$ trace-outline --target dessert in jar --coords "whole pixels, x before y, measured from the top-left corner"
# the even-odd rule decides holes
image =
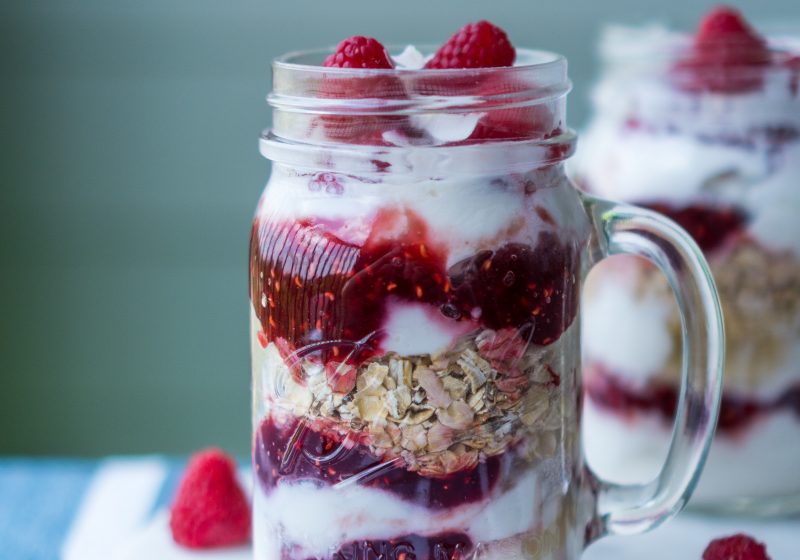
[[[331,54],[313,52],[288,55],[273,65],[273,128],[261,138],[262,152],[273,162],[272,174],[256,211],[250,245],[251,339],[253,362],[253,460],[255,479],[253,526],[255,558],[269,560],[440,560],[499,559],[575,560],[590,541],[618,530],[617,519],[643,530],[673,514],[700,468],[713,427],[721,329],[713,286],[705,277],[703,260],[669,224],[639,210],[584,198],[566,178],[563,167],[574,146],[574,135],[565,127],[566,61],[550,52],[515,50],[502,31],[486,22],[468,25],[434,54],[425,56],[412,47],[392,58],[376,39],[348,38]],[[655,513],[627,500],[618,487],[604,484],[584,468],[579,435],[580,398],[578,305],[583,271],[613,248],[622,216],[640,244],[627,250],[648,255],[676,277],[680,292],[698,311],[686,324],[690,333],[709,330],[708,344],[692,344],[691,355],[704,364],[688,371],[687,393],[702,395],[684,413],[703,417],[676,444],[680,449],[658,495],[639,494],[662,509]]]
[[[724,391],[716,439],[692,504],[706,508],[771,512],[789,511],[800,507],[800,407],[800,199],[800,57],[762,38],[736,10],[721,7],[708,14],[693,37],[656,27],[640,29],[610,28],[601,42],[605,69],[594,93],[595,114],[585,134],[574,168],[582,187],[592,193],[642,205],[668,215],[689,231],[708,259],[720,293],[726,323],[727,345]],[[584,324],[587,404],[587,453],[590,464],[600,472],[630,480],[645,480],[655,475],[665,454],[680,381],[681,325],[667,284],[647,262],[622,256],[599,266],[587,284]]]

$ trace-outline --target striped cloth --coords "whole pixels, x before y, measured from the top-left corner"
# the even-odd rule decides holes
[[[238,560],[251,557],[247,548],[202,555],[180,549],[172,543],[164,514],[155,515],[170,503],[185,464],[183,460],[152,456],[136,458],[111,458],[98,461],[85,460],[0,458],[0,560],[181,560],[202,557],[206,560]],[[767,543],[772,560],[800,560],[800,518],[777,520],[712,519],[683,514],[678,519],[647,535],[604,539],[589,548],[581,560],[699,560],[706,543],[713,538],[742,531],[753,535]],[[242,476],[247,477],[247,468],[242,464]]]
[[[60,459],[30,459],[0,458],[0,560],[106,560],[114,547],[140,528],[157,511],[170,501],[184,465],[184,461],[153,457],[137,458],[113,458],[100,461]]]

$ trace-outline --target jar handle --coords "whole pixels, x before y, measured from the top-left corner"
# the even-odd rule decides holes
[[[624,485],[603,480],[586,468],[587,475],[597,493],[596,513],[588,534],[589,541],[608,535],[630,535],[645,532],[672,518],[684,508],[699,478],[714,434],[719,411],[724,360],[724,331],[720,304],[713,278],[700,249],[688,234],[671,220],[657,213],[633,206],[614,203],[582,194],[584,204],[593,223],[595,232],[592,250],[592,264],[610,255],[627,254],[643,257],[655,264],[666,277],[673,291],[679,310],[682,329],[682,375],[678,404],[668,453],[665,462],[656,478],[648,483]]]

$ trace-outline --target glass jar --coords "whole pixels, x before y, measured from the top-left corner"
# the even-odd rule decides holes
[[[262,153],[272,161],[272,174],[257,209],[251,237],[250,284],[252,305],[254,518],[255,558],[272,560],[385,558],[391,560],[512,559],[575,560],[586,545],[602,535],[643,531],[678,512],[700,468],[715,423],[722,340],[718,302],[702,258],[685,233],[655,213],[583,197],[564,176],[564,161],[573,151],[575,136],[564,126],[568,83],[565,59],[551,53],[519,50],[517,67],[473,70],[359,70],[322,68],[323,52],[288,55],[273,64],[273,128],[261,138]],[[606,483],[585,469],[581,451],[579,301],[584,272],[604,255],[622,252],[645,255],[668,275],[687,314],[687,379],[673,451],[659,479],[648,485],[628,487]]]
[[[595,114],[587,130],[575,168],[583,187],[592,193],[652,208],[673,218],[693,235],[709,262],[720,293],[726,323],[727,347],[724,393],[716,439],[692,505],[701,509],[771,514],[800,510],[800,446],[787,443],[800,441],[800,219],[800,63],[788,53],[772,52],[766,62],[753,65],[731,64],[701,73],[685,63],[691,52],[687,37],[657,28],[634,29],[611,28],[602,42],[605,69],[594,93]],[[588,282],[585,321],[588,459],[599,472],[625,481],[646,480],[656,474],[667,448],[680,383],[681,323],[668,286],[647,262],[621,256],[598,267]]]

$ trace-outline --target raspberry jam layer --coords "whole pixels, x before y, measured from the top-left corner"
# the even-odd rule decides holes
[[[675,415],[678,399],[678,387],[672,384],[652,382],[644,389],[631,388],[621,378],[600,364],[588,364],[585,385],[588,397],[600,407],[624,415],[630,415],[637,412],[656,412],[666,421],[671,422]],[[776,398],[766,401],[761,401],[737,395],[723,393],[717,430],[722,433],[733,434],[745,429],[760,417],[770,413],[785,410],[793,411],[800,421],[800,385],[789,388]]]
[[[428,304],[454,324],[465,320],[490,329],[511,327],[531,332],[531,342],[542,345],[552,343],[566,330],[575,316],[578,299],[579,257],[577,248],[546,232],[540,233],[534,244],[507,243],[495,249],[483,251],[448,268],[446,250],[429,237],[426,222],[409,210],[396,211],[382,210],[372,220],[370,233],[362,246],[346,242],[334,233],[346,229],[345,225],[311,220],[273,223],[256,219],[251,236],[251,300],[267,340],[285,339],[293,349],[326,348],[336,356],[344,344],[351,361],[360,362],[379,352],[389,304],[396,301]],[[324,362],[332,355],[321,355]]]
[[[312,557],[304,558],[304,560],[462,560],[466,558],[473,545],[469,537],[462,533],[444,533],[426,537],[415,535],[407,535],[390,540],[350,542],[345,545],[329,557],[324,558]],[[290,553],[284,553],[281,560],[297,560],[296,556]]]
[[[718,248],[734,234],[743,231],[746,219],[743,213],[736,208],[716,207],[697,205],[691,205],[678,207],[667,203],[650,203],[645,206],[670,218],[686,230],[693,238],[704,253],[708,253]]]
[[[509,460],[503,455],[491,457],[472,468],[455,472],[440,478],[426,477],[406,469],[401,460],[393,462],[381,460],[370,453],[366,447],[357,443],[343,442],[341,437],[329,432],[322,433],[305,425],[300,419],[294,419],[280,426],[270,416],[261,423],[257,431],[254,449],[254,461],[257,477],[267,493],[281,481],[312,480],[325,485],[352,483],[383,490],[410,502],[431,509],[444,509],[478,501],[488,496],[498,481],[508,476]]]

